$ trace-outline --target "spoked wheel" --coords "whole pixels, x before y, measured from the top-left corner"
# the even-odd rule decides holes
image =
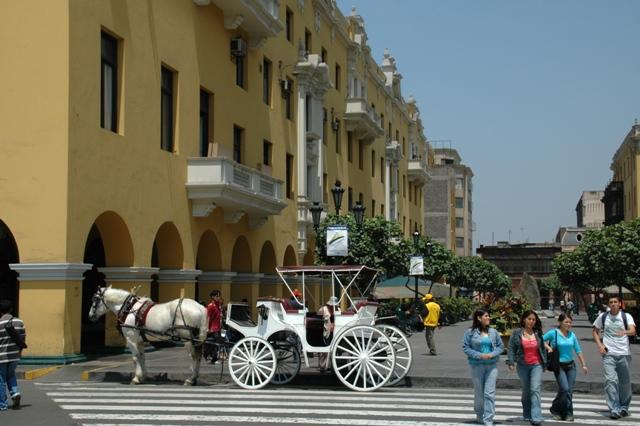
[[[300,351],[294,346],[279,346],[275,348],[277,363],[275,373],[271,381],[271,383],[278,385],[288,384],[299,372],[301,364]]]
[[[412,364],[412,350],[407,338],[399,328],[385,324],[375,325],[379,329],[388,337],[392,344],[395,352],[395,367],[393,370],[393,374],[385,386],[393,386],[402,380],[408,373]]]
[[[382,387],[392,376],[395,365],[395,355],[392,343],[382,330],[367,326],[357,326],[348,329],[338,335],[333,345],[331,356],[334,372],[342,383],[351,389],[359,391],[371,391]]]
[[[234,381],[240,386],[246,389],[258,389],[263,387],[271,381],[275,374],[277,361],[276,354],[272,346],[265,340],[255,337],[248,337],[237,342],[233,347],[229,355],[229,372]]]

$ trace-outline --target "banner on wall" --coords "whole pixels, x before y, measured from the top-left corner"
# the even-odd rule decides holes
[[[326,236],[326,256],[348,256],[348,231],[346,225],[333,225],[327,227]]]

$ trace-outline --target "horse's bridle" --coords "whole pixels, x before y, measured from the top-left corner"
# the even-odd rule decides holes
[[[92,297],[92,308],[94,312],[94,314],[97,310],[99,304],[102,303],[108,311],[109,307],[106,303],[104,299],[104,291],[102,291],[100,287],[98,287],[97,292]]]

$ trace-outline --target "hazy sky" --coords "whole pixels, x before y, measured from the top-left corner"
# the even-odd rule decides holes
[[[511,241],[545,242],[553,240],[559,226],[576,226],[575,208],[582,190],[604,189],[612,174],[609,168],[612,157],[636,118],[640,118],[640,0],[337,0],[342,12],[349,16],[353,5],[364,19],[373,56],[379,64],[385,48],[389,48],[403,76],[403,97],[414,95],[419,104],[428,140],[449,140],[474,172],[474,246],[499,240],[507,240],[511,229]]]

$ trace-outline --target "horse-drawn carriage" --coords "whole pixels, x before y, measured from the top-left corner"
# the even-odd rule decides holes
[[[377,303],[363,299],[376,282],[377,271],[367,266],[299,266],[275,268],[291,296],[290,300],[265,296],[257,300],[257,323],[253,320],[248,304],[230,302],[227,307],[226,326],[234,344],[228,352],[228,372],[236,384],[247,389],[258,389],[270,384],[287,384],[298,374],[303,360],[306,366],[310,368],[309,357],[329,358],[333,372],[345,386],[358,391],[369,391],[397,383],[405,377],[411,367],[412,353],[408,340],[398,328],[383,324],[376,325]],[[133,355],[136,369],[132,383],[141,383],[146,376],[143,345],[145,337],[186,341],[192,361],[192,375],[185,381],[185,385],[195,384],[198,375],[203,346],[208,344],[206,308],[187,298],[156,305],[147,298],[109,287],[98,289],[88,317],[95,320],[109,310],[116,314],[124,336]],[[317,304],[325,295],[336,301],[331,313],[332,333],[326,334],[326,318],[309,310],[306,306]],[[209,343],[226,350],[230,345],[228,337]],[[303,289],[299,294],[292,285]],[[360,297],[352,297],[356,292]]]
[[[246,311],[247,305],[230,303],[227,308],[226,325],[237,335],[242,336],[229,352],[228,363],[230,376],[239,386],[249,389],[258,389],[270,383],[283,384],[290,382],[299,372],[302,360],[308,368],[310,355],[321,357],[329,356],[333,372],[345,386],[357,391],[372,391],[382,386],[396,384],[405,377],[411,367],[412,353],[408,340],[399,329],[386,325],[375,325],[378,303],[352,298],[352,293],[366,294],[376,280],[377,271],[365,266],[301,266],[276,268],[277,272],[291,295],[291,300],[269,297],[259,298],[257,302],[258,321],[254,323]],[[327,293],[339,303],[333,309],[333,332],[330,340],[322,337],[325,319],[308,309],[309,302],[313,303],[314,293],[317,300]],[[300,287],[302,297],[300,301],[292,286]]]

